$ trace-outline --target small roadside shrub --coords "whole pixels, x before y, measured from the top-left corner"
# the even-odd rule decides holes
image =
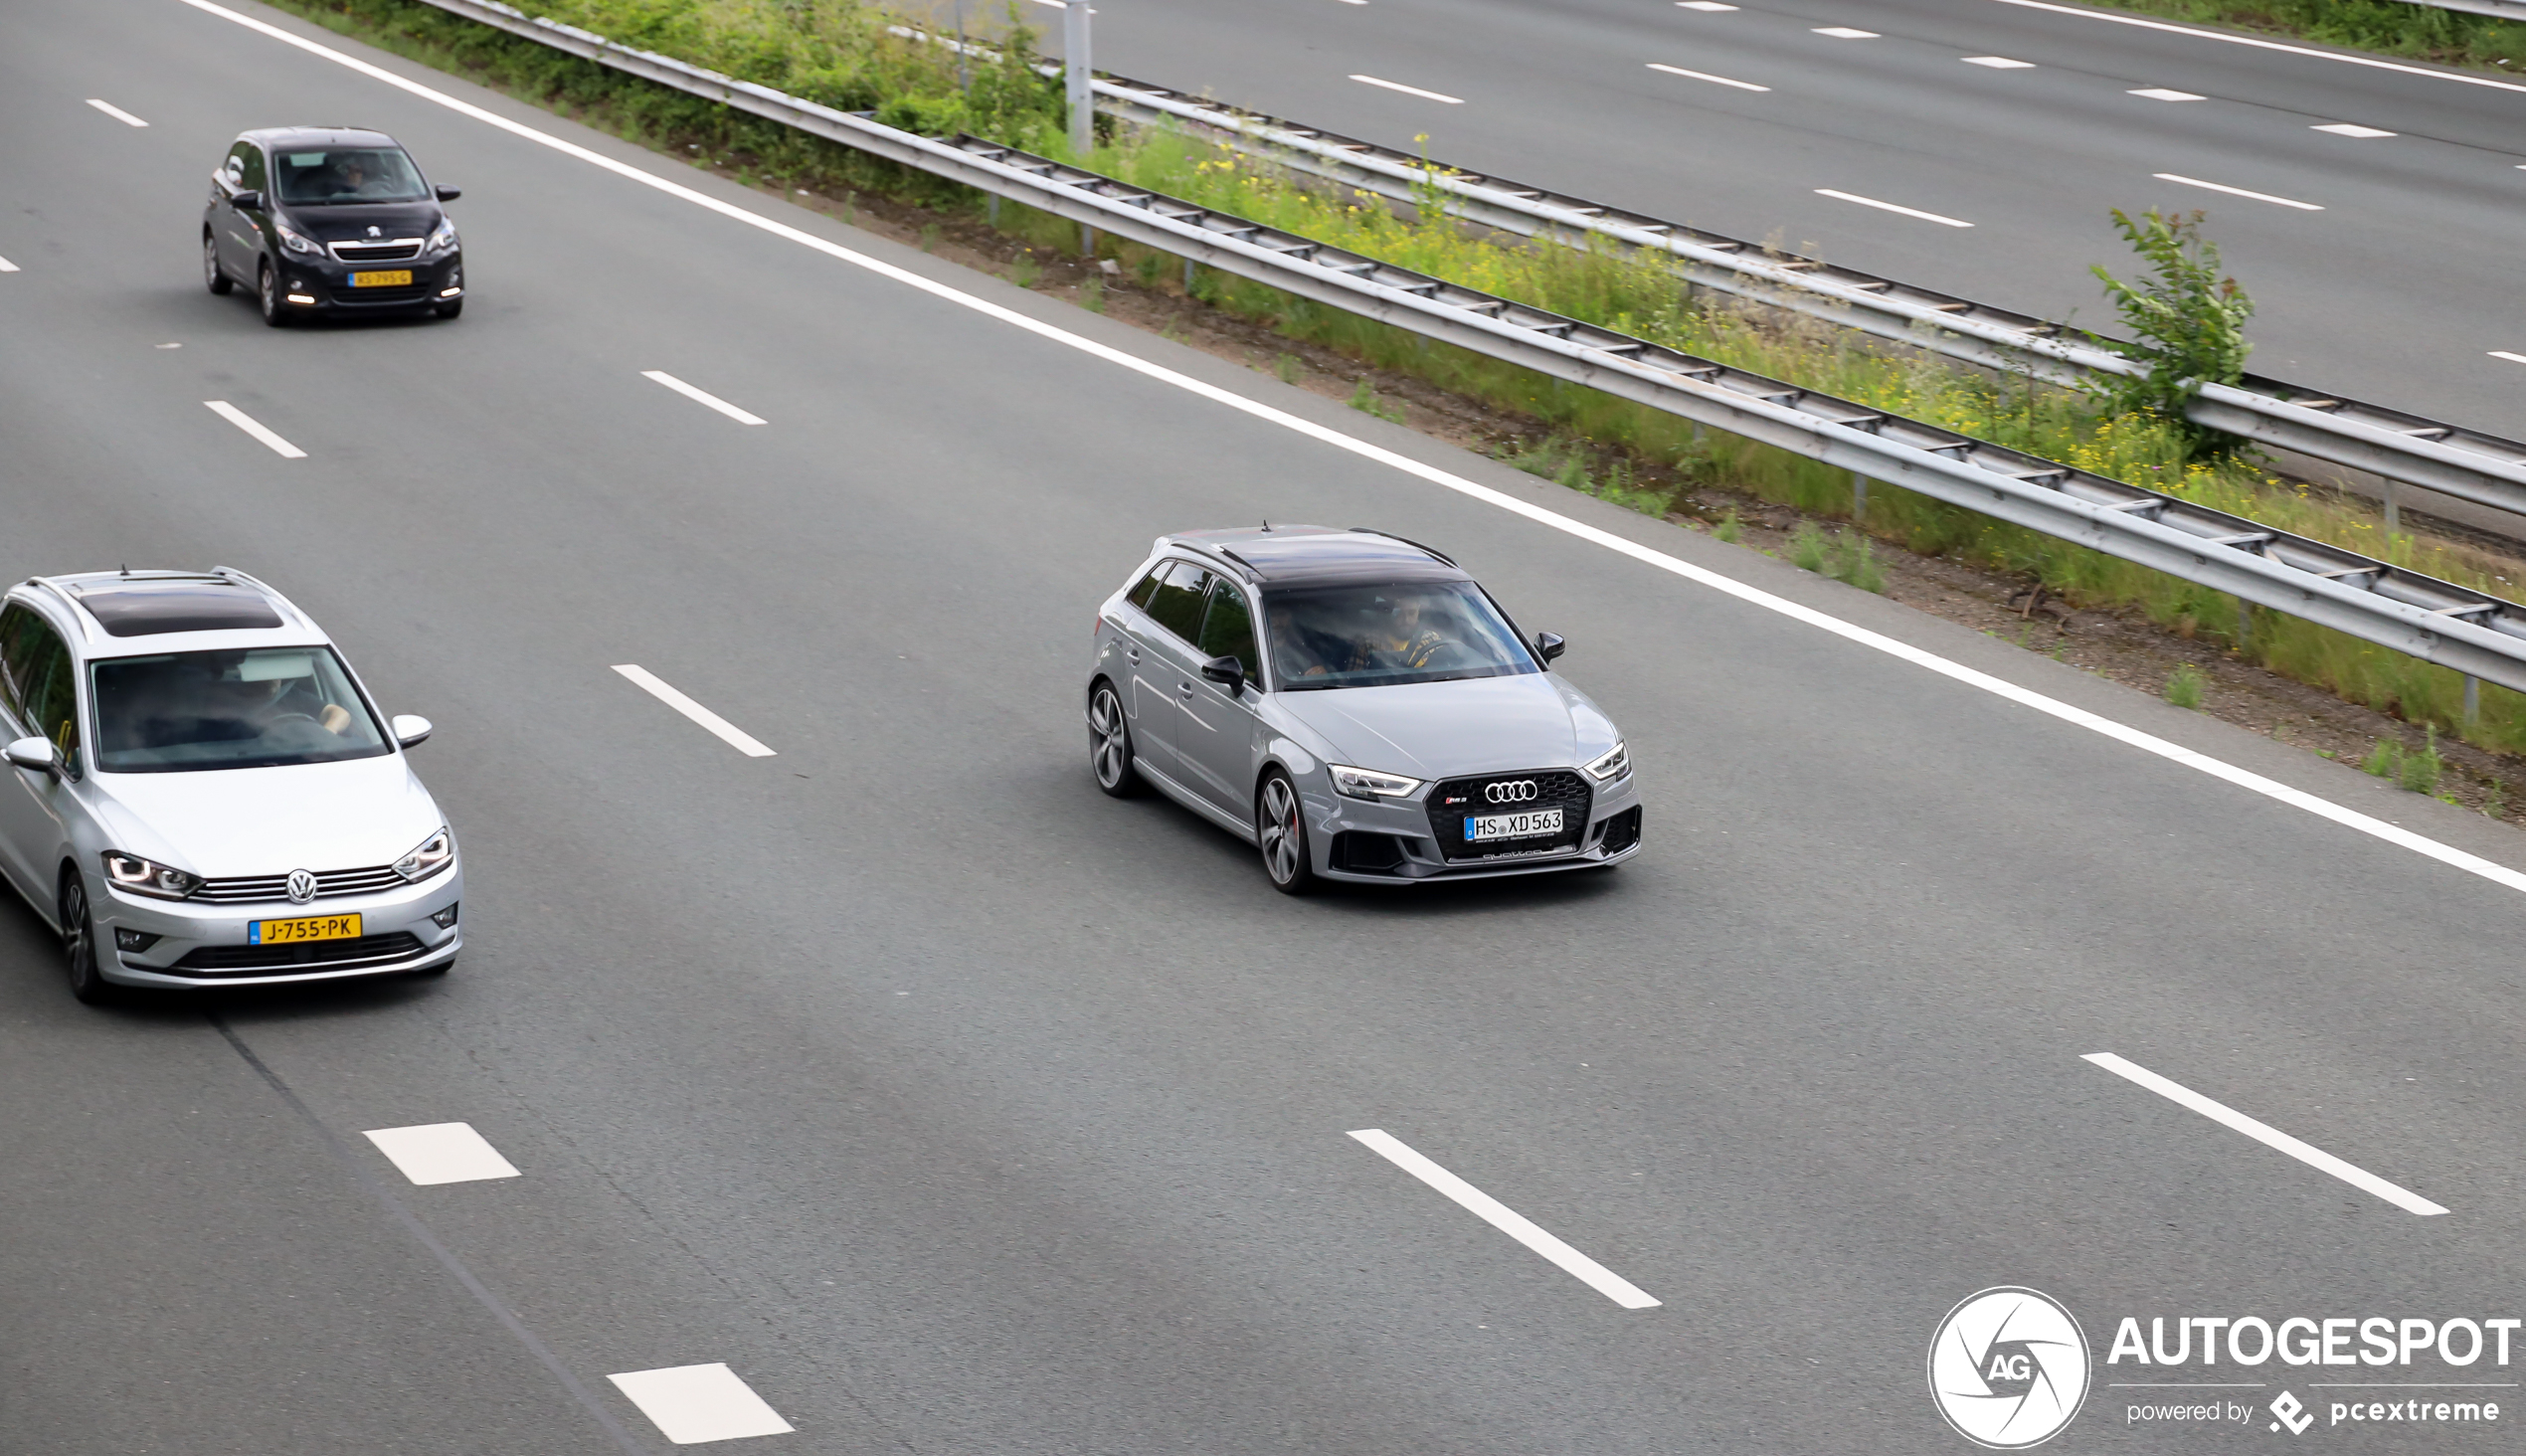
[[[2441,756],[2436,746],[2437,731],[2434,724],[2426,727],[2426,745],[2419,753],[2407,750],[2402,753],[2397,775],[2399,786],[2407,791],[2427,795],[2434,794],[2437,787],[2443,767]]]
[[[1825,539],[1820,529],[1812,522],[1802,522],[1793,534],[1790,543],[1791,562],[1800,569],[1821,574],[1825,568],[1827,549]]]
[[[2188,663],[2179,664],[2170,675],[2165,688],[2167,701],[2180,708],[2196,711],[2201,706],[2205,685],[2205,676],[2196,664]]]
[[[1743,532],[1742,522],[1737,511],[1731,508],[1717,524],[1714,531],[1714,538],[1724,543],[1736,543],[1741,539]]]

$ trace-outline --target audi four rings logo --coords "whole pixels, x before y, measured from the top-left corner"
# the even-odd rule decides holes
[[[1538,786],[1532,780],[1494,782],[1486,787],[1486,796],[1492,804],[1504,804],[1518,802],[1532,802],[1538,797]]]
[[[285,881],[285,892],[291,902],[303,905],[310,902],[315,896],[317,889],[316,876],[302,868],[290,872]]]

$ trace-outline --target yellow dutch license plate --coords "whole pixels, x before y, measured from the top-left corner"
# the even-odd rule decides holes
[[[373,272],[355,272],[350,276],[353,287],[386,286],[409,286],[413,280],[413,273],[409,271],[377,271]]]
[[[362,915],[353,914],[252,922],[250,926],[250,945],[274,945],[316,941],[360,938],[362,934]]]

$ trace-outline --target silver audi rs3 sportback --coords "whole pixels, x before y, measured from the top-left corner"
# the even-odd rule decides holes
[[[1321,880],[1398,884],[1611,866],[1639,852],[1643,815],[1625,743],[1605,713],[1547,666],[1563,646],[1550,633],[1528,638],[1472,578],[1441,553],[1373,530],[1272,526],[1171,534],[1098,613],[1085,696],[1092,770],[1102,791],[1121,798],[1145,783],[1257,845],[1275,886],[1299,894]]]
[[[447,971],[459,951],[460,864],[449,825],[404,756],[432,732],[427,719],[398,715],[389,726],[323,632],[281,595],[239,571],[128,572],[31,578],[0,596],[0,716],[10,783],[0,786],[0,871],[64,938],[73,994],[93,1003],[119,987],[208,988]]]

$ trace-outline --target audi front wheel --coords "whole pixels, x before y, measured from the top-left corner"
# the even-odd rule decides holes
[[[1275,887],[1288,895],[1309,894],[1320,883],[1313,868],[1301,800],[1287,775],[1275,769],[1266,779],[1257,800],[1256,819],[1257,839],[1265,869]]]

